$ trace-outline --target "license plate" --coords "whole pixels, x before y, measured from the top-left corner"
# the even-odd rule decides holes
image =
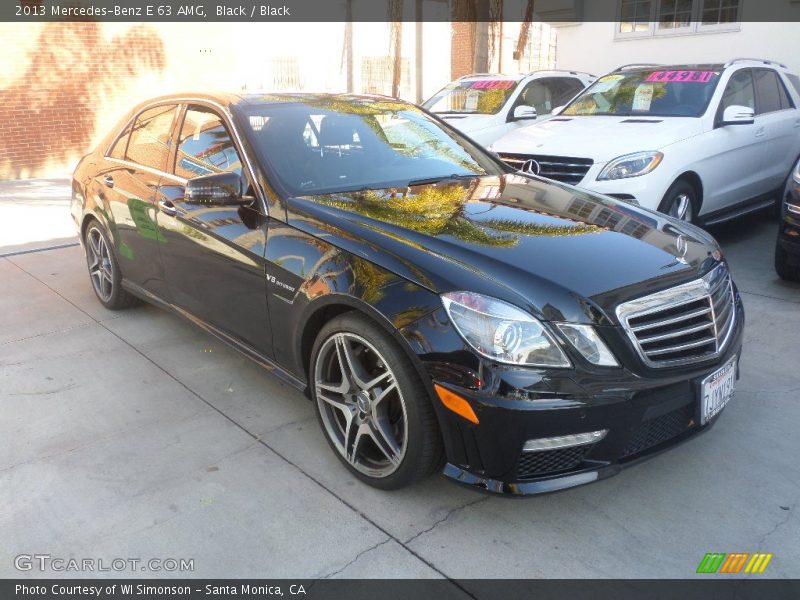
[[[729,362],[703,380],[701,386],[701,396],[702,400],[701,413],[701,425],[704,425],[711,419],[721,411],[731,398],[734,392],[736,377],[736,357],[733,357]]]

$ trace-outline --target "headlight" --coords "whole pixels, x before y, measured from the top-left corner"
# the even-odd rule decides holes
[[[454,292],[442,295],[442,301],[448,315],[459,333],[470,346],[483,356],[501,363],[545,367],[570,367],[570,362],[557,342],[537,319],[519,308],[497,299],[470,292]]]
[[[622,156],[610,161],[597,177],[597,180],[614,180],[640,176],[644,175],[652,171],[659,165],[662,160],[664,155],[660,152],[639,152],[632,154]]]
[[[560,323],[556,325],[577,350],[591,363],[600,366],[610,366],[614,367],[619,366],[619,363],[592,326],[575,324]]]

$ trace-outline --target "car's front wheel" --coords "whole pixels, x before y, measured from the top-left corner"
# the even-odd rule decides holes
[[[319,421],[330,446],[348,469],[364,482],[381,489],[396,489],[407,485],[431,473],[441,464],[442,448],[439,428],[429,394],[409,359],[394,339],[371,320],[357,313],[349,312],[332,319],[321,330],[313,346],[310,368],[310,384]]]
[[[780,278],[789,281],[800,282],[800,267],[789,263],[789,258],[787,252],[780,244],[780,240],[776,241],[775,256],[775,269]]]
[[[121,274],[119,266],[107,236],[98,222],[94,221],[85,229],[84,244],[90,279],[97,298],[107,309],[118,310],[133,306],[141,302],[121,287]]]
[[[697,194],[693,186],[686,181],[682,180],[678,180],[672,184],[664,196],[658,208],[659,211],[663,213],[683,221],[691,223],[695,222],[697,202]]]

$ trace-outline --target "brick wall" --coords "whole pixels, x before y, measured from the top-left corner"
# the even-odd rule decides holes
[[[473,57],[474,51],[473,44],[475,24],[470,22],[454,22],[452,26],[451,49],[451,79],[456,79],[462,76],[473,72]]]
[[[147,26],[133,26],[116,36],[108,36],[99,22],[78,23],[16,24],[14,28],[4,28],[4,47],[24,47],[28,50],[0,90],[0,178],[20,178],[50,175],[72,164],[90,148],[95,136],[100,111],[127,93],[144,73],[162,71],[165,63],[163,43],[158,34]]]

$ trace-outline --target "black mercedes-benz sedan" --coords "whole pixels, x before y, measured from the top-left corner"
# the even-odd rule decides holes
[[[144,300],[172,310],[227,342],[312,398],[323,433],[335,454],[357,478],[382,489],[398,488],[437,470],[462,483],[499,493],[524,494],[552,491],[595,481],[709,428],[734,393],[745,314],[719,245],[703,230],[647,210],[513,170],[442,121],[409,103],[378,96],[288,94],[250,96],[202,93],[158,98],[138,106],[76,167],[71,211],[85,249],[90,281],[101,304],[117,310]]]
[[[781,278],[790,281],[800,282],[800,161],[799,159],[790,176],[788,177],[780,208],[780,216],[778,236],[776,243],[775,256],[775,270]]]

